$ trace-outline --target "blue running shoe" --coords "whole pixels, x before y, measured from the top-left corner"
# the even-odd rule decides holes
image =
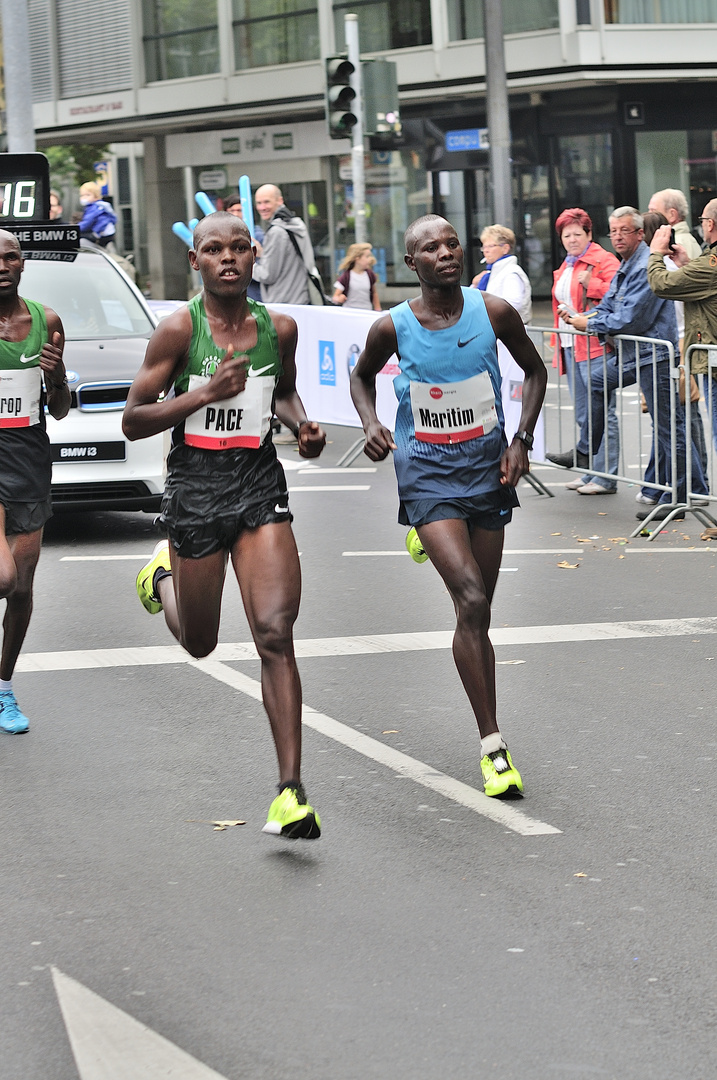
[[[20,710],[12,690],[0,691],[0,729],[10,734],[27,732],[29,728],[29,720]]]

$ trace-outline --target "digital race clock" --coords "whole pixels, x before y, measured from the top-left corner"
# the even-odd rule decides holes
[[[41,153],[18,154],[0,153],[0,225],[7,221],[17,222],[48,221],[50,205],[50,183],[48,159]]]

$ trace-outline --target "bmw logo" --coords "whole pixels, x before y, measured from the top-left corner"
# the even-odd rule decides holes
[[[66,374],[67,380],[69,384],[76,383],[74,382],[79,382],[79,375],[75,372],[67,369]]]

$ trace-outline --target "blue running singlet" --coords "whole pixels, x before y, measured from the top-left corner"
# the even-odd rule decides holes
[[[507,446],[503,425],[500,370],[497,357],[496,338],[480,291],[463,288],[463,312],[454,326],[434,331],[421,326],[407,300],[390,311],[396,332],[401,373],[393,380],[398,400],[394,460],[402,508],[421,507],[421,512],[409,510],[405,524],[422,519],[426,505],[482,496],[499,496],[500,505],[517,506],[514,491],[500,484],[500,459]]]

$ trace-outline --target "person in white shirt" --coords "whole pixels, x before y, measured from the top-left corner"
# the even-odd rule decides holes
[[[377,290],[377,278],[372,269],[376,262],[370,243],[356,243],[349,246],[346,256],[339,265],[339,273],[334,286],[333,302],[344,307],[381,311],[381,306]]]
[[[516,241],[515,233],[506,226],[495,224],[484,229],[480,238],[487,269],[474,277],[470,286],[505,300],[518,311],[524,324],[529,323],[532,316],[532,298],[530,282],[526,274],[520,266],[514,253]]]

